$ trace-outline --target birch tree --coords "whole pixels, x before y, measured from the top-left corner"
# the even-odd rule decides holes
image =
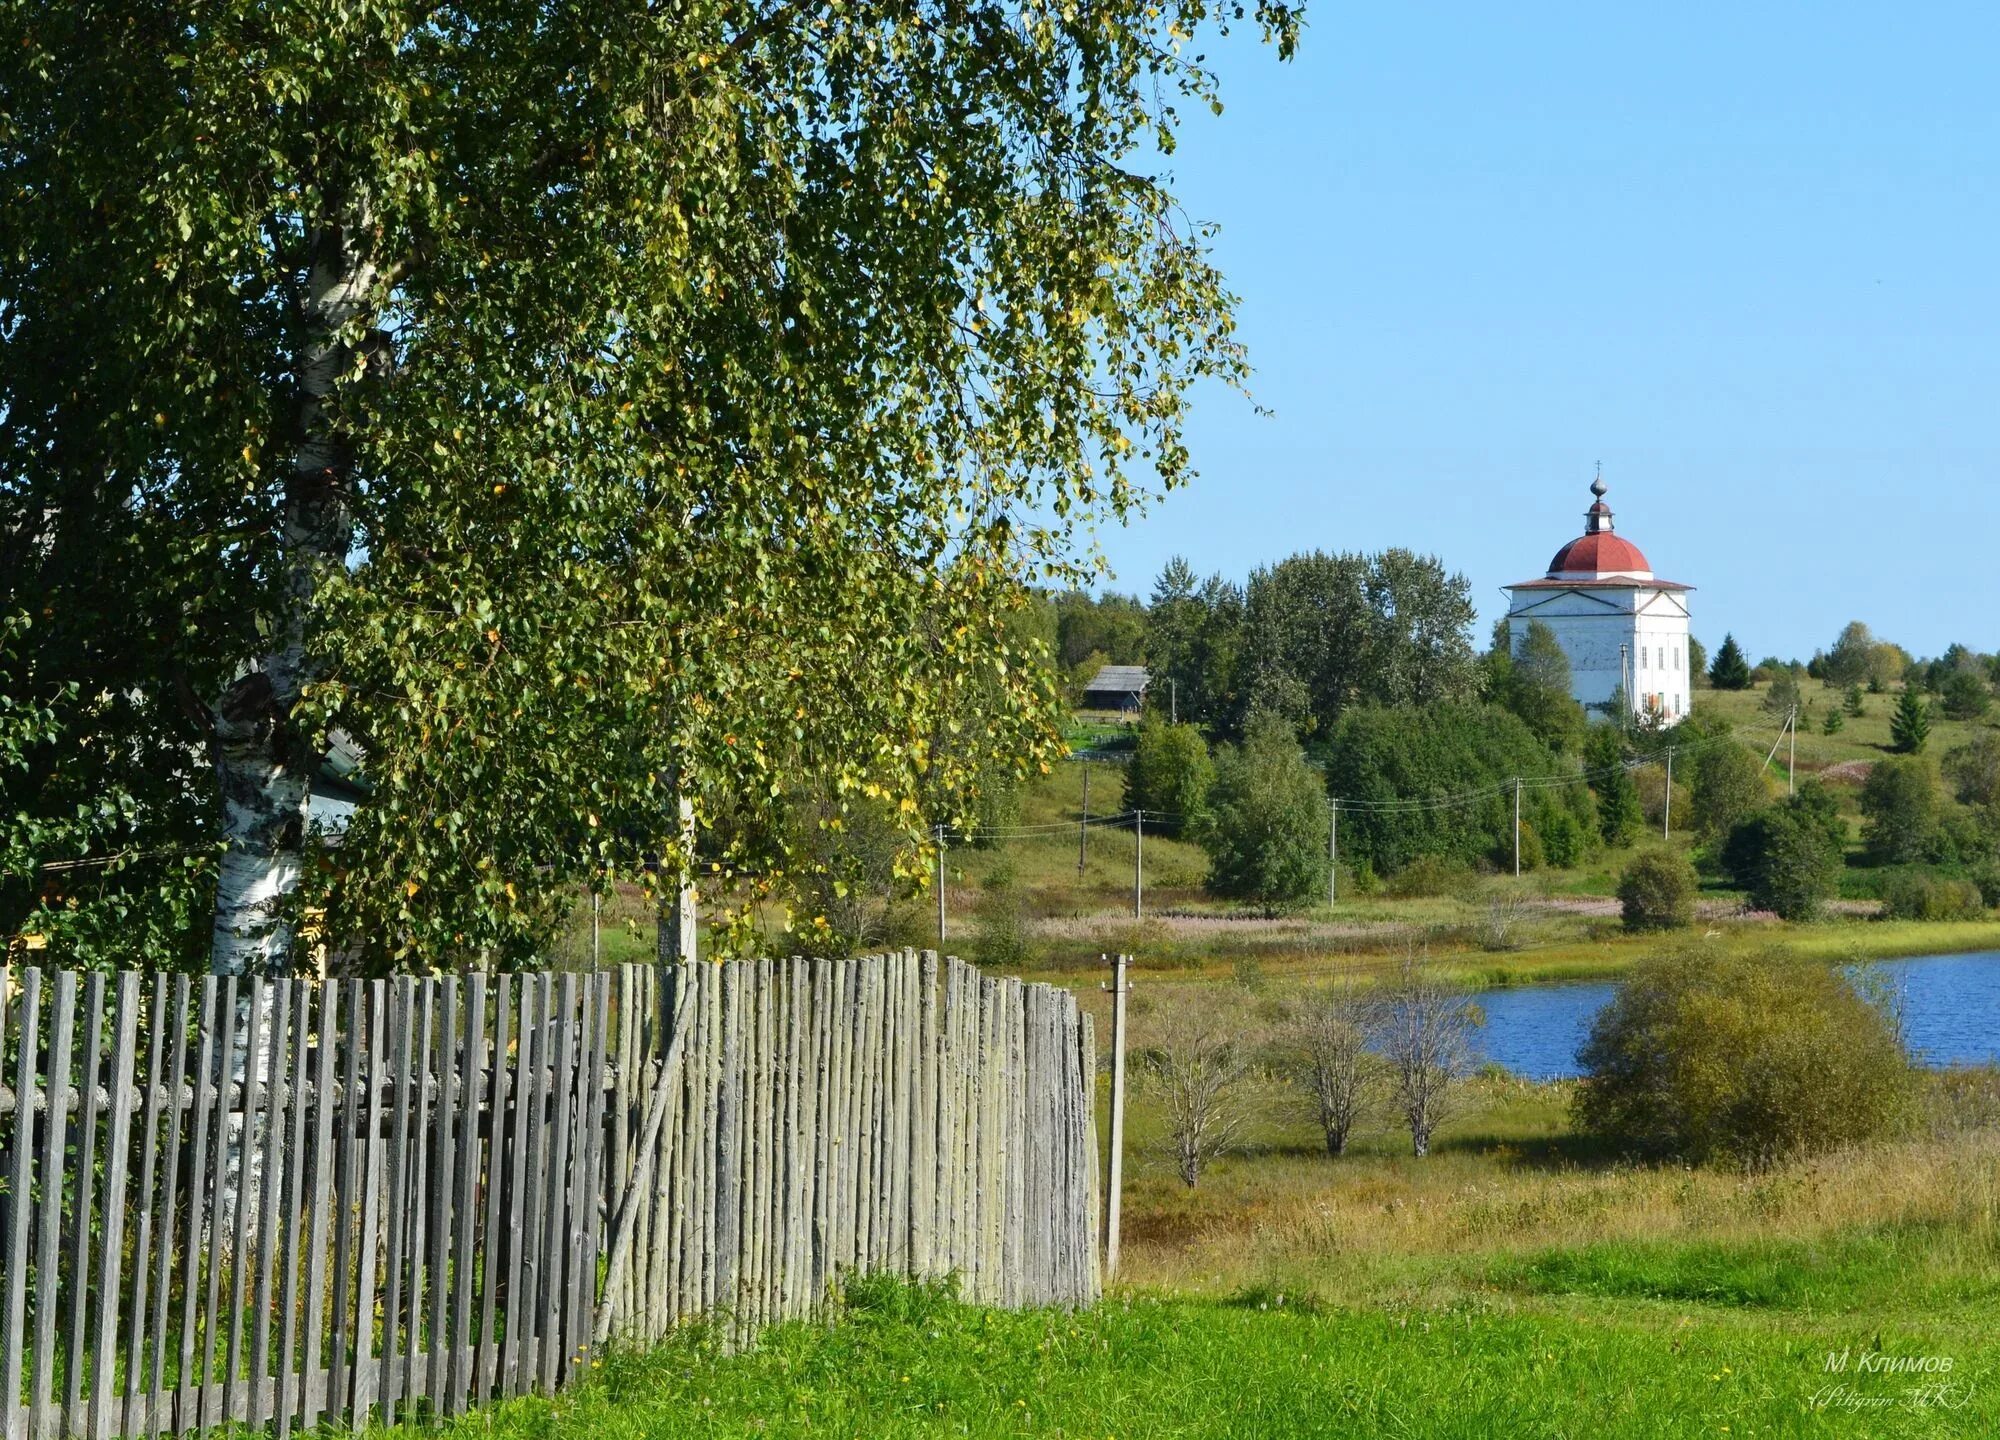
[[[1229,1032],[1210,1014],[1183,1012],[1162,1023],[1156,1040],[1146,1053],[1146,1065],[1163,1114],[1162,1148],[1187,1189],[1194,1190],[1207,1163],[1228,1151],[1250,1118],[1245,1090],[1250,1058],[1239,1038]]]
[[[1368,1051],[1370,1008],[1351,987],[1338,986],[1303,1000],[1285,1025],[1284,1046],[1292,1078],[1310,1099],[1330,1158],[1342,1157],[1354,1128],[1368,1108],[1376,1085],[1378,1061]]]
[[[1475,1065],[1473,1031],[1483,1022],[1468,996],[1443,981],[1425,954],[1414,949],[1404,955],[1393,983],[1375,1005],[1372,1026],[1374,1045],[1386,1063],[1393,1102],[1410,1132],[1414,1157],[1426,1158],[1434,1131],[1452,1112]]]
[[[338,5],[0,0],[0,612],[33,616],[33,636],[0,681],[65,737],[8,771],[4,810],[37,812],[72,778],[149,746],[172,852],[207,867],[216,971],[285,970],[302,906],[321,911],[331,941],[379,966],[531,956],[578,883],[682,870],[716,806],[760,803],[802,765],[835,794],[887,805],[911,841],[940,820],[917,801],[997,763],[1032,769],[1054,745],[1053,691],[1004,625],[1025,584],[1081,582],[1089,530],[1191,474],[1183,423],[1191,386],[1244,378],[1227,289],[1171,196],[1135,155],[1171,149],[1180,105],[1219,103],[1198,39],[1245,21],[1289,54],[1298,23],[1288,6],[1098,0],[1060,7],[934,0],[587,0],[558,6],[368,0]],[[372,795],[335,851],[310,834],[309,779],[334,730],[354,737]],[[1008,700],[996,722],[941,754],[929,737],[956,731],[939,678],[994,685]],[[783,869],[780,845],[702,855],[705,866]],[[11,892],[1,929],[63,898]]]

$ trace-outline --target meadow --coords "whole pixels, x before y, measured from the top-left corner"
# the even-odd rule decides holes
[[[538,1439],[752,1435],[1166,1437],[1410,1436],[1974,1436],[2000,1428],[2000,1344],[1987,1319],[2000,1291],[2000,1152],[1989,1089],[1935,1110],[1930,1124],[1895,1142],[1757,1173],[1636,1166],[1592,1149],[1568,1130],[1565,1088],[1483,1078],[1431,1157],[1417,1162],[1383,1124],[1335,1161],[1276,1087],[1248,1144],[1187,1192],[1154,1155],[1155,1122],[1142,1091],[1135,1106],[1123,1274],[1095,1311],[1006,1313],[960,1306],[941,1291],[864,1282],[822,1323],[774,1329],[743,1354],[723,1354],[701,1333],[645,1355],[610,1354],[581,1389],[461,1422],[463,1431]]]

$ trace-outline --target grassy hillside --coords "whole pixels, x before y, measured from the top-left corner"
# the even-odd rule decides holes
[[[1826,713],[1840,709],[1844,693],[1807,679],[1800,692],[1807,707],[1798,724],[1797,755],[1800,773],[1812,773],[1847,762],[1876,760],[1891,752],[1890,721],[1898,697],[1893,694],[1864,694],[1864,715],[1856,717],[1843,716],[1843,729],[1833,736],[1821,733]],[[1761,734],[1766,749],[1776,738],[1781,718],[1764,711],[1768,687],[1759,686],[1743,691],[1698,690],[1693,697],[1694,709],[1723,715],[1735,725],[1740,737],[1750,744]],[[1948,720],[1933,702],[1928,753],[1938,757],[1978,733],[2000,728],[2000,706],[1986,719],[1967,721]],[[1786,753],[1781,747],[1775,759],[1781,775]]]

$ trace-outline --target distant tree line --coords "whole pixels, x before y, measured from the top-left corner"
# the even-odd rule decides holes
[[[1842,888],[1851,828],[1834,796],[1810,783],[1780,801],[1761,757],[1733,738],[1728,720],[1705,708],[1675,724],[1592,725],[1571,695],[1570,664],[1552,632],[1536,621],[1517,631],[1502,620],[1483,652],[1473,645],[1469,585],[1435,559],[1396,549],[1373,555],[1306,552],[1257,571],[1242,586],[1172,559],[1143,603],[1134,596],[1069,594],[1050,599],[1052,646],[1082,684],[1100,663],[1146,663],[1153,676],[1124,802],[1209,849],[1213,890],[1275,909],[1312,903],[1327,892],[1329,799],[1339,797],[1339,862],[1350,886],[1387,882],[1410,894],[1447,885],[1469,869],[1513,864],[1515,779],[1520,777],[1520,858],[1524,869],[1577,866],[1604,849],[1630,846],[1671,812],[1677,833],[1693,834],[1701,866],[1740,885],[1756,906],[1796,918],[1813,915]],[[1776,719],[1814,709],[1811,681],[1840,692],[1820,726],[1829,733],[1866,711],[1868,694],[1895,691],[1890,715],[1894,748],[1912,760],[1924,754],[1935,714],[1963,720],[1987,714],[2000,665],[1963,644],[1922,661],[1854,621],[1805,665],[1768,656],[1754,664],[1733,633],[1711,652],[1690,638],[1690,660],[1699,680],[1725,691],[1763,686],[1763,708]],[[1864,865],[1944,867],[1955,875],[1993,872],[1987,898],[2000,901],[2000,736],[1983,736],[1934,763],[1883,763],[1860,795]],[[1628,914],[1641,926],[1686,924],[1691,917],[1694,882],[1680,856],[1648,860],[1629,884]],[[1965,889],[1889,898],[1911,912],[1963,901]],[[1659,758],[1671,748],[1679,758],[1670,793]]]

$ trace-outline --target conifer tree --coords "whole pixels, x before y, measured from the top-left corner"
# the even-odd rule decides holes
[[[1913,685],[1906,685],[1900,695],[1897,707],[1891,718],[1891,735],[1893,747],[1900,753],[1914,755],[1922,752],[1927,742],[1930,728],[1929,707]]]
[[[1716,690],[1741,690],[1749,688],[1751,681],[1751,670],[1746,656],[1731,634],[1727,634],[1708,671],[1711,684]]]
[[[1586,753],[1586,762],[1591,787],[1596,796],[1598,827],[1604,843],[1615,848],[1628,845],[1636,839],[1644,822],[1643,806],[1631,773],[1626,767],[1623,747],[1617,730],[1610,726],[1593,727]]]

